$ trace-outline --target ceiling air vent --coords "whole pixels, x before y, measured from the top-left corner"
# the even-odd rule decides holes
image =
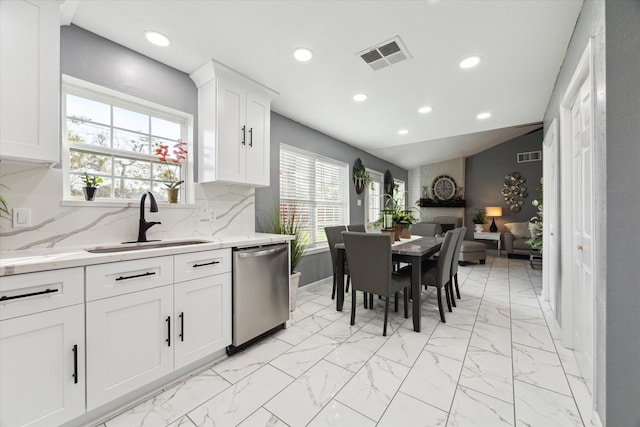
[[[399,36],[396,37],[357,53],[364,61],[367,64],[373,69],[376,70],[386,67],[407,59],[411,58],[411,56],[406,48],[403,44]]]
[[[517,162],[520,163],[526,162],[541,161],[542,159],[541,155],[541,151],[531,151],[533,152],[528,152],[518,153],[517,156]]]

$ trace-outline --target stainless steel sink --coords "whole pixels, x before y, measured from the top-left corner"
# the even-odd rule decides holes
[[[130,243],[124,243],[120,245],[104,246],[97,246],[93,248],[84,249],[85,251],[92,253],[114,253],[138,250],[153,249],[169,247],[192,245],[203,244],[212,242],[205,240],[192,240],[167,241],[163,242],[162,241],[138,243],[134,242]]]

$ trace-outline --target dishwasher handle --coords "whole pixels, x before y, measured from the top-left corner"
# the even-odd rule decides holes
[[[271,255],[281,253],[287,250],[287,246],[283,245],[277,247],[268,249],[253,251],[245,251],[239,250],[237,254],[238,258],[252,258]]]

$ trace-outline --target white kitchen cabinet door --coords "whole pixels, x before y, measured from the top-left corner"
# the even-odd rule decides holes
[[[267,98],[256,93],[247,92],[246,107],[248,134],[248,139],[246,147],[246,180],[247,184],[259,186],[268,186],[270,181],[270,100]]]
[[[4,158],[35,162],[52,163],[59,161],[59,128],[60,34],[59,1],[42,1],[2,0],[0,6],[0,154]]]
[[[217,161],[217,179],[222,181],[242,183],[246,182],[246,166],[247,138],[246,115],[246,90],[230,81],[218,80],[218,128]]]
[[[87,318],[87,409],[92,410],[112,400],[147,384],[173,371],[174,354],[173,327],[173,286],[171,285],[93,301],[86,304]]]
[[[0,426],[48,426],[59,425],[85,413],[84,325],[84,305],[80,304],[72,306],[0,321]]]
[[[216,275],[174,284],[175,302],[175,364],[176,370],[222,349],[231,344],[231,272]]]

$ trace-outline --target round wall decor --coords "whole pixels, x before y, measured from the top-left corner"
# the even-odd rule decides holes
[[[432,184],[432,193],[435,199],[440,200],[449,200],[455,196],[457,190],[457,186],[454,179],[447,175],[442,175],[435,178]]]
[[[512,212],[518,212],[520,211],[525,199],[528,195],[527,189],[525,184],[526,180],[519,172],[513,172],[505,176],[505,178],[502,193],[505,203]]]

